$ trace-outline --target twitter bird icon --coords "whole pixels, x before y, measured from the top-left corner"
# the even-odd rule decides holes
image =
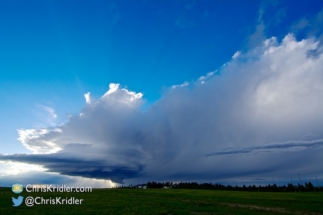
[[[19,196],[17,199],[13,197],[12,198],[13,206],[16,207],[21,205],[23,201],[24,196],[23,198],[23,196]]]

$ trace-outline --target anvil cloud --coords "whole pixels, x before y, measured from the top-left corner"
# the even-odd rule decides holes
[[[86,105],[78,115],[71,116],[67,122],[59,126],[48,128],[19,130],[19,139],[24,146],[31,150],[33,154],[0,155],[0,159],[41,165],[48,171],[70,176],[79,176],[100,179],[109,179],[115,182],[158,180],[208,180],[231,179],[239,177],[287,177],[298,172],[304,175],[313,175],[323,171],[323,152],[323,56],[320,52],[321,46],[315,37],[298,41],[289,33],[282,41],[272,38],[263,41],[262,45],[247,52],[237,52],[232,59],[220,69],[196,80],[169,88],[162,98],[149,107],[146,111],[142,111],[143,95],[121,87],[117,84],[111,84],[108,92],[98,99],[92,98],[89,93],[85,94]],[[316,53],[315,58],[308,53]]]

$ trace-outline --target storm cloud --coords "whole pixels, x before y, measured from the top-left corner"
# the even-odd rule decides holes
[[[322,172],[323,152],[323,55],[312,57],[308,53],[319,48],[319,41],[314,37],[298,41],[290,33],[280,42],[274,37],[263,41],[262,45],[245,53],[237,52],[232,59],[220,69],[196,80],[169,88],[162,97],[145,111],[141,108],[144,103],[143,95],[121,87],[117,84],[110,84],[108,92],[98,99],[92,98],[90,93],[85,94],[86,104],[80,114],[71,116],[67,122],[55,127],[39,129],[18,129],[19,139],[24,146],[33,152],[33,154],[0,155],[0,159],[42,165],[47,171],[59,173],[64,175],[111,180],[119,183],[130,181],[165,180],[208,180],[231,179],[239,177],[265,177],[275,175],[283,177],[300,172],[305,175],[312,175]]]

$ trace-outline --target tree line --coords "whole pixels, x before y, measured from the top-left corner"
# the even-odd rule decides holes
[[[310,182],[305,182],[305,185],[300,184],[294,185],[290,183],[286,185],[281,186],[277,186],[276,184],[271,185],[271,184],[261,186],[261,185],[255,186],[257,185],[251,185],[245,186],[247,185],[239,186],[223,185],[219,183],[208,183],[186,182],[175,183],[171,182],[156,182],[152,181],[145,184],[133,186],[134,185],[115,187],[118,188],[140,188],[145,186],[149,189],[154,188],[161,188],[184,189],[198,189],[217,190],[221,190],[244,191],[249,191],[272,192],[304,192],[323,191],[323,186],[318,187],[314,187],[314,185]]]

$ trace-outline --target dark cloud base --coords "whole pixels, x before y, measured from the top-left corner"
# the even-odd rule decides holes
[[[65,157],[61,157],[62,154],[58,154],[42,155],[0,155],[0,160],[7,161],[13,161],[26,163],[40,165],[42,166],[50,172],[55,172],[59,173],[63,175],[76,176],[99,179],[110,180],[121,184],[126,177],[128,179],[137,177],[139,172],[145,167],[140,165],[134,168],[130,168],[127,166],[112,166],[106,165],[107,161],[98,160],[86,161],[78,159],[69,159]]]

